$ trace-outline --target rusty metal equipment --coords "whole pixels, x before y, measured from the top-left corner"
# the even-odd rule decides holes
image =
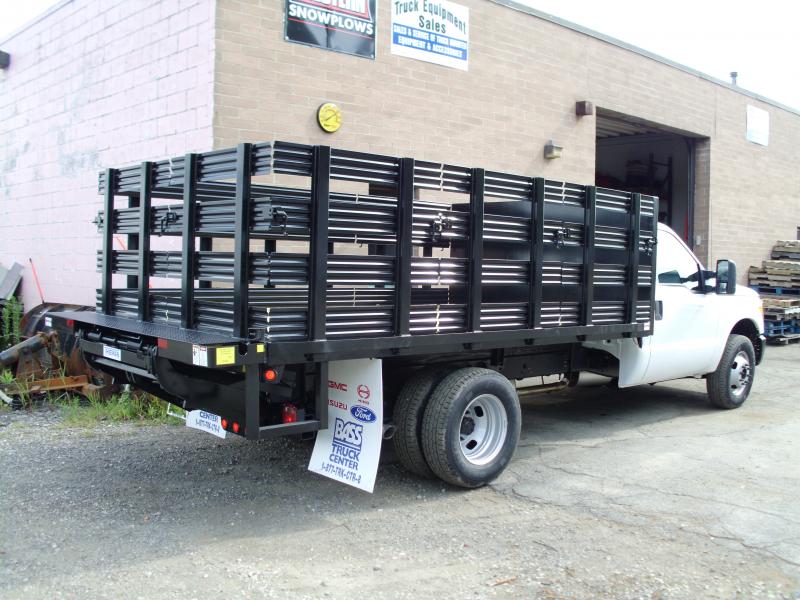
[[[25,339],[0,353],[0,367],[11,368],[14,375],[14,382],[0,385],[0,391],[8,397],[59,391],[69,391],[86,396],[107,396],[115,391],[113,377],[95,370],[86,362],[74,336],[52,329],[51,313],[67,310],[80,312],[94,309],[90,307],[45,302],[25,314],[20,323],[20,333]]]

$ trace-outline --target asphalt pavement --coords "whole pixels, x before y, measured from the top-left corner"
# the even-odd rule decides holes
[[[94,428],[65,427],[57,411],[43,409],[0,414],[0,597],[5,598],[424,598],[800,598],[800,345],[769,347],[746,406],[731,412],[711,408],[705,397],[705,381],[690,380],[624,390],[594,384],[525,401],[521,444],[508,470],[491,486],[468,492],[406,474],[387,452],[372,496],[306,471],[312,446],[284,440],[251,443],[237,438],[222,440],[184,427],[103,424]]]

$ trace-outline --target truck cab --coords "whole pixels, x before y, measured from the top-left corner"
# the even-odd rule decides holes
[[[656,260],[656,313],[652,335],[644,338],[630,338],[599,343],[588,342],[587,346],[609,351],[619,359],[618,383],[621,388],[687,377],[710,377],[716,373],[716,379],[736,400],[737,406],[744,402],[752,381],[753,367],[762,361],[764,350],[763,309],[758,295],[752,289],[736,285],[736,265],[727,259],[718,261],[716,271],[708,271],[675,232],[665,225],[658,224],[658,250]],[[728,380],[723,381],[723,370]]]

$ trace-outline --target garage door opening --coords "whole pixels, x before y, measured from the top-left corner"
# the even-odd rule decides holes
[[[669,225],[692,248],[694,235],[694,150],[696,137],[629,116],[598,109],[596,124],[596,185],[659,197],[659,221]]]

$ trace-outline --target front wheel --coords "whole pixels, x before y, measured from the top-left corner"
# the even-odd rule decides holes
[[[521,424],[521,413],[518,396],[514,387],[506,377],[492,370],[480,368],[464,368],[451,373],[438,384],[430,398],[423,417],[422,436],[423,450],[428,466],[439,478],[448,483],[469,488],[479,487],[495,479],[510,462],[519,439]]]
[[[750,339],[741,335],[730,335],[718,367],[715,371],[707,376],[707,390],[711,404],[719,408],[732,409],[740,407],[746,400],[752,387],[756,364],[754,348]]]

